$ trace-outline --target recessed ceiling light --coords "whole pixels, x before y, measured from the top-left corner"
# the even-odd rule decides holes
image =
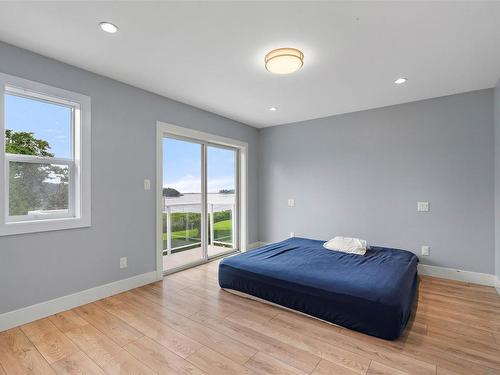
[[[275,111],[278,109],[275,107],[269,107],[269,111]]]
[[[398,84],[402,84],[406,82],[407,82],[408,79],[403,77],[401,77],[397,79],[394,82],[394,83],[400,85]]]
[[[102,30],[108,33],[115,33],[118,31],[118,27],[115,25],[109,22],[103,22],[99,23],[99,25]]]
[[[300,50],[293,48],[280,48],[271,51],[265,55],[265,66],[268,71],[275,74],[289,74],[299,70],[303,66],[304,54]]]

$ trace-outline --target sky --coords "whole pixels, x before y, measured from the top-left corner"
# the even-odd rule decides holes
[[[72,159],[70,142],[72,122],[71,108],[63,106],[30,99],[8,94],[5,94],[5,120],[6,128],[15,131],[20,131],[33,132],[36,138],[46,140],[51,147],[50,151],[55,157]]]
[[[163,143],[163,186],[173,188],[183,193],[201,193],[201,145],[194,143],[168,138],[164,138]],[[234,175],[235,161],[235,151],[208,146],[207,151],[207,191],[210,193],[217,193],[222,189],[235,189]]]

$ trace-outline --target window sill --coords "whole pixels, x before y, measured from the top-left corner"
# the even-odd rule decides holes
[[[62,230],[79,228],[90,227],[91,223],[90,218],[57,218],[52,219],[48,219],[28,221],[4,223],[5,224],[0,225],[0,236],[4,236],[22,234]]]

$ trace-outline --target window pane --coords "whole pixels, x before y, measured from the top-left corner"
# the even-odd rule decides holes
[[[10,94],[5,94],[5,117],[6,139],[6,153],[55,157],[72,159],[72,142],[71,138],[72,120],[72,110],[70,107]]]
[[[63,213],[68,211],[69,205],[68,191],[69,181],[69,165],[47,164],[11,161],[9,164],[9,216],[58,213],[58,210],[63,210]]]
[[[226,149],[209,146],[207,149],[207,171],[208,175],[207,184],[207,190],[209,194],[235,194],[235,164],[236,152],[233,150]]]
[[[164,270],[174,269],[203,259],[204,253],[202,246],[202,218],[201,213],[202,209],[201,172],[201,156],[202,146],[197,143],[169,138],[163,138],[163,228]]]
[[[236,185],[235,181],[236,175],[236,151],[228,149],[209,146],[207,149],[207,192],[208,236],[209,245],[208,250],[208,257],[214,257],[236,247],[234,229],[235,231],[236,200],[235,189]]]

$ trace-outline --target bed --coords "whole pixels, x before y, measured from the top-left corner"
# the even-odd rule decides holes
[[[401,335],[410,317],[417,287],[417,268],[418,258],[409,251],[379,247],[371,247],[364,256],[343,253],[323,248],[323,241],[294,237],[281,242],[270,244],[257,249],[222,260],[219,266],[219,284],[221,288],[251,296],[297,311],[328,322],[384,339],[393,340]]]

